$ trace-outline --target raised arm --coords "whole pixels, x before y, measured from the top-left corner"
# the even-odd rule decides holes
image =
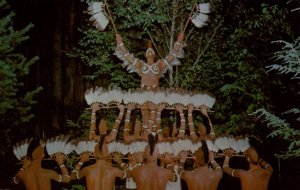
[[[164,163],[166,164],[166,168],[170,170],[172,173],[172,174],[169,179],[169,181],[174,182],[176,182],[178,180],[177,177],[176,173],[174,169],[174,163],[175,163],[173,159],[172,160],[171,155],[167,154],[165,154],[164,159]]]
[[[223,172],[221,166],[215,161],[214,156],[214,154],[211,150],[209,153],[209,160],[212,166],[213,170],[217,173],[218,173],[219,177],[221,178],[223,174]]]
[[[68,183],[70,180],[69,172],[64,163],[64,155],[61,153],[56,153],[54,158],[58,165],[59,165],[61,172],[61,174],[56,173],[55,171],[51,172],[51,179],[56,181],[59,182]]]
[[[229,149],[227,150],[226,150],[225,154],[225,158],[223,164],[223,171],[229,175],[231,175],[233,177],[241,178],[242,173],[245,172],[244,170],[240,169],[234,169],[229,166],[229,162],[231,157],[232,157],[233,153],[233,150]]]
[[[198,138],[198,137],[195,131],[193,119],[193,115],[194,105],[190,104],[188,107],[188,124],[190,135],[191,138],[193,142],[196,142]]]
[[[209,125],[210,133],[208,134],[208,138],[212,140],[215,140],[216,137],[212,123],[208,114],[208,111],[209,107],[205,105],[201,105],[200,108],[200,112],[201,112],[203,116],[204,124],[208,124]]]
[[[96,113],[100,108],[99,104],[97,103],[93,103],[91,106],[92,111],[91,116],[91,122],[89,134],[89,139],[92,140],[96,140],[98,139],[96,133]]]
[[[80,155],[80,161],[77,163],[72,171],[70,178],[70,180],[80,179],[86,176],[86,174],[87,174],[85,169],[81,169],[83,164],[88,161],[90,160],[90,154],[88,153],[84,153]]]
[[[124,66],[132,65],[133,66],[136,68],[140,68],[141,66],[140,61],[131,54],[124,44],[124,43],[120,34],[117,33],[116,35],[117,47],[115,53],[116,56],[123,61],[124,61]]]
[[[107,137],[106,135],[106,140],[104,140],[108,143],[116,139],[116,138],[118,131],[119,126],[122,120],[124,114],[125,106],[121,104],[118,105],[119,110],[119,114],[116,120],[115,121],[114,125],[109,135]]]
[[[164,136],[163,132],[161,128],[161,113],[165,107],[167,105],[163,104],[159,104],[157,108],[156,118],[156,122],[157,130],[156,132],[158,136],[158,141],[162,141],[164,140]]]
[[[185,180],[186,180],[186,171],[184,169],[184,165],[188,155],[189,154],[185,151],[181,151],[180,156],[180,162],[178,168],[178,173],[181,178]]]
[[[26,156],[22,161],[22,166],[17,173],[13,178],[14,179],[12,179],[15,184],[18,184],[22,178],[22,176],[24,172],[31,164],[31,160],[30,158]]]
[[[177,58],[182,58],[183,56],[183,49],[182,51],[183,46],[182,42],[184,38],[184,33],[180,33],[177,38],[177,40],[174,44],[172,51],[167,55],[165,59],[162,60],[164,61],[160,63],[160,66],[163,68],[167,67],[169,64],[173,65],[177,65],[181,63],[173,63],[173,61]]]
[[[131,103],[127,105],[127,110],[125,118],[125,122],[124,126],[123,137],[125,143],[129,143],[135,140],[134,135],[131,135],[130,132],[131,127],[130,126],[130,118],[132,110],[134,110],[135,106],[135,104],[133,103]]]
[[[179,104],[175,106],[176,110],[179,112],[180,116],[180,127],[179,132],[177,136],[177,138],[183,138],[185,135],[185,126],[186,122],[185,117],[183,111],[183,106]]]
[[[261,158],[259,161],[260,166],[264,169],[270,172],[271,173],[273,173],[273,169],[271,165]]]

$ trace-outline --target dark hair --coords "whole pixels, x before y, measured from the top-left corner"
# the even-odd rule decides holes
[[[149,134],[148,137],[148,141],[150,149],[150,155],[152,155],[155,147],[155,137],[151,134]]]
[[[104,141],[104,140],[106,136],[106,134],[102,135],[100,135],[100,139],[98,145],[99,143],[99,151],[102,152],[102,148]]]
[[[209,151],[206,141],[202,140],[201,141],[202,145],[201,149],[202,148],[204,154],[204,158],[205,164],[207,164],[209,160]]]
[[[254,148],[256,151],[258,155],[258,159],[262,158],[263,154],[262,153],[262,144],[261,142],[258,138],[251,136],[249,138],[248,136],[250,146]]]
[[[203,123],[206,129],[206,134],[210,134],[210,130],[212,129],[210,129],[209,118],[207,116],[203,115],[202,116]]]
[[[30,158],[32,158],[32,154],[37,147],[40,146],[40,138],[38,137],[34,137],[30,142],[30,143],[27,150],[27,156]]]

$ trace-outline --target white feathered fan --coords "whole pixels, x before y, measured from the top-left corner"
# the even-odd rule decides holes
[[[17,159],[21,161],[23,158],[24,160],[24,156],[25,158],[27,154],[27,150],[29,145],[31,141],[31,139],[27,139],[22,141],[21,142],[16,144],[13,148],[13,152]]]
[[[105,4],[102,2],[92,2],[88,3],[88,12],[91,16],[90,19],[93,23],[94,22],[95,27],[99,30],[102,31],[106,28],[109,22],[108,16],[105,10]]]
[[[61,135],[62,136],[58,136],[48,139],[47,138],[46,144],[46,148],[47,152],[51,157],[55,155],[57,153],[61,153],[65,155],[66,156],[72,152],[73,150],[73,145],[69,142],[69,136],[65,136]]]
[[[203,26],[207,25],[208,17],[208,15],[206,14],[210,13],[210,4],[208,3],[202,3],[200,4],[196,4],[196,6],[197,12],[192,16],[191,20],[194,25],[199,28],[203,27]]]
[[[77,144],[74,148],[75,152],[79,155],[84,154],[82,153],[86,153],[93,154],[95,150],[95,145],[96,147],[97,142],[92,140],[82,140],[77,143]]]

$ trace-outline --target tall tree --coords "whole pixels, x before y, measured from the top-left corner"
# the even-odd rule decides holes
[[[13,18],[15,14],[10,10],[6,0],[0,0],[0,8],[1,12],[0,17],[0,87],[0,127],[1,135],[0,139],[1,143],[0,148],[0,157],[7,153],[7,151],[11,149],[12,144],[16,138],[21,138],[20,130],[25,131],[21,129],[28,124],[34,116],[32,113],[32,106],[36,103],[35,99],[36,95],[43,89],[41,87],[31,90],[24,89],[24,81],[26,77],[30,72],[30,66],[38,60],[38,57],[27,59],[23,54],[18,52],[18,46],[23,42],[29,39],[28,32],[34,26],[30,23],[24,28],[20,30],[16,30],[13,25]]]

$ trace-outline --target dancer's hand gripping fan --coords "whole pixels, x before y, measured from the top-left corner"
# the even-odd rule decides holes
[[[49,155],[49,156],[53,157],[56,155],[54,154],[60,153],[64,155],[65,156],[69,155],[73,150],[73,146],[72,143],[68,142],[69,140],[69,136],[65,136],[61,135],[62,136],[58,136],[48,139],[47,138],[46,145],[45,144],[47,152]]]

